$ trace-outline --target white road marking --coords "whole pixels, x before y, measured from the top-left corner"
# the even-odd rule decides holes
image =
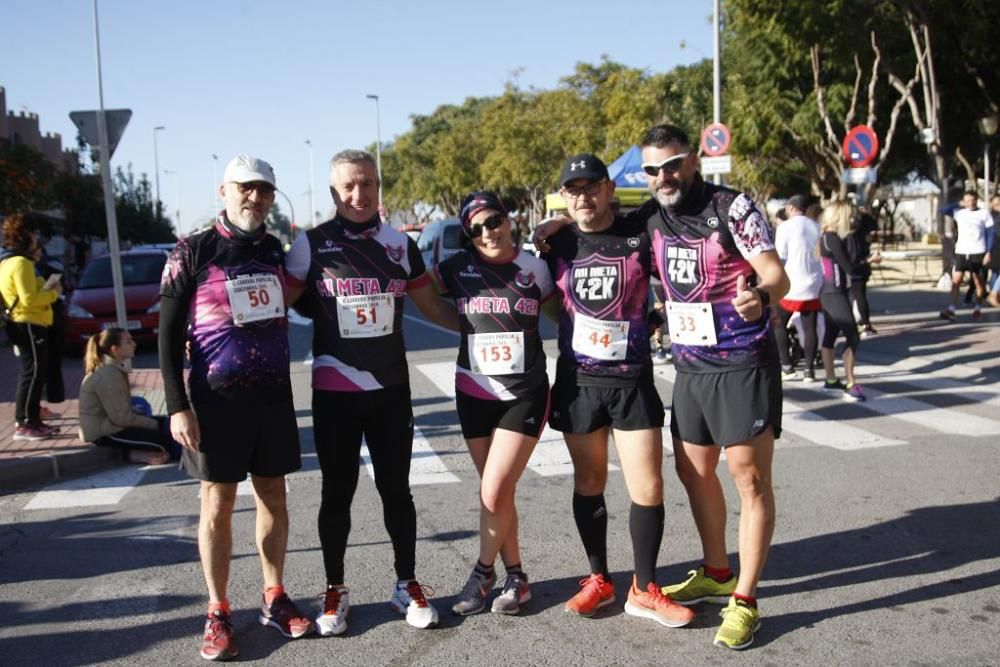
[[[414,426],[413,449],[411,457],[409,481],[411,486],[447,483],[456,483],[461,481],[457,476],[450,472],[445,464],[432,448],[427,440],[419,429]],[[370,478],[374,480],[375,474],[367,444],[363,441],[361,451],[361,462],[365,467]]]
[[[238,483],[236,493],[237,496],[254,496],[251,478],[248,478]],[[287,494],[290,490],[287,477],[286,476],[285,483],[285,488]],[[201,486],[199,483],[199,489],[197,497],[201,499]]]
[[[150,466],[136,466],[130,465],[56,484],[35,494],[23,508],[27,510],[78,508],[82,507],[112,505],[119,503],[141,480]]]

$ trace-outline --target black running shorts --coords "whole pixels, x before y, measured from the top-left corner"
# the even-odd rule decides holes
[[[566,433],[586,434],[607,426],[625,431],[663,428],[664,422],[664,408],[655,386],[651,372],[643,373],[633,386],[622,386],[579,385],[574,373],[557,374],[557,380],[552,389],[552,411],[549,418],[549,424],[553,429]]]
[[[953,272],[967,272],[980,273],[983,267],[984,254],[956,254],[954,258]]]
[[[778,365],[709,374],[677,372],[674,386],[670,428],[673,437],[693,444],[726,446],[744,442],[760,434],[770,425],[773,429],[775,438],[780,437],[782,413],[782,389]]]
[[[245,481],[248,473],[262,477],[279,477],[298,470],[301,465],[298,429],[292,397],[268,402],[226,400],[210,392],[192,392],[192,402],[201,432],[200,451],[196,454],[185,448],[182,454],[182,466],[191,477],[205,481],[224,483]]]
[[[540,436],[547,420],[550,404],[548,383],[539,386],[531,396],[507,401],[480,399],[457,391],[456,399],[457,409],[463,434],[466,439],[488,437],[497,428],[519,433],[536,438]]]

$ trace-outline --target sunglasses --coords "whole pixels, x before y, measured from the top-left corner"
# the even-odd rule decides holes
[[[576,199],[585,194],[588,196],[595,196],[600,191],[601,187],[606,182],[606,178],[601,180],[589,183],[583,186],[564,186],[563,189],[564,194],[571,198]]]
[[[650,176],[657,176],[661,170],[665,171],[669,174],[674,174],[678,172],[682,166],[684,161],[689,155],[689,153],[682,153],[668,158],[659,164],[651,163],[644,163],[641,165],[644,172]]]
[[[244,195],[249,195],[252,191],[256,190],[260,196],[267,197],[272,197],[275,193],[275,187],[268,183],[261,181],[251,181],[253,182],[237,183],[236,184],[240,193]]]
[[[507,220],[505,216],[500,214],[498,214],[488,218],[481,223],[477,223],[470,225],[468,232],[469,238],[479,238],[482,234],[484,228],[493,231],[502,226]]]

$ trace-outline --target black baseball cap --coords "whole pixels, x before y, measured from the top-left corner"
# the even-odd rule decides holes
[[[567,159],[562,168],[560,180],[560,184],[564,186],[571,181],[579,179],[585,179],[591,181],[598,181],[610,178],[607,167],[599,158],[592,154],[585,153],[576,155]]]
[[[794,195],[788,200],[787,205],[804,212],[807,211],[810,206],[818,202],[818,198],[812,195],[797,194]]]

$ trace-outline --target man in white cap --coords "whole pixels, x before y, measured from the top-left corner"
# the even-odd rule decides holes
[[[285,593],[282,581],[289,529],[284,476],[300,467],[299,443],[289,372],[288,322],[286,317],[284,256],[279,240],[267,234],[264,223],[274,201],[276,186],[273,170],[267,162],[245,155],[234,158],[226,167],[219,193],[226,205],[212,226],[179,240],[165,266],[161,283],[160,362],[172,435],[183,446],[182,465],[191,476],[201,481],[201,511],[198,535],[200,557],[210,597],[201,652],[206,660],[224,660],[237,655],[227,591],[232,545],[232,517],[238,483],[250,474],[257,508],[256,539],[263,572],[263,599],[260,622],[278,629],[284,636],[295,639],[311,632],[312,625]],[[182,374],[186,347],[190,358],[189,393],[185,388]]]

